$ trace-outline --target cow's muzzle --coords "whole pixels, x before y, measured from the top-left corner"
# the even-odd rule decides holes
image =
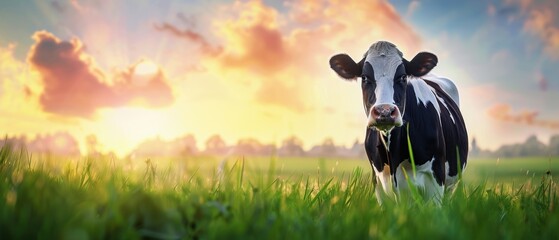
[[[368,127],[372,128],[376,128],[381,131],[390,131],[394,127],[398,127],[402,125],[402,117],[400,112],[397,106],[393,104],[379,104],[373,106],[370,110],[368,122]]]

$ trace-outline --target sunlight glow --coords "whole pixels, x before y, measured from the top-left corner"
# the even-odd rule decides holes
[[[141,60],[134,68],[134,74],[137,75],[151,75],[156,74],[159,70],[159,66],[153,62],[154,61],[143,59],[145,60]]]
[[[161,110],[154,110],[141,108],[126,107],[117,109],[105,110],[103,112],[101,121],[99,122],[103,129],[104,133],[97,133],[100,135],[108,135],[111,139],[106,141],[111,147],[113,149],[117,150],[117,153],[121,154],[132,148],[142,141],[146,139],[158,136],[163,136],[174,133],[175,126],[171,123],[173,119],[165,112]]]

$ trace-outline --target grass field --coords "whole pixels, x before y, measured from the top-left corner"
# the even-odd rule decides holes
[[[381,207],[377,204],[370,181],[370,168],[366,160],[303,158],[252,158],[232,157],[226,160],[211,158],[133,160],[121,160],[98,157],[73,159],[36,156],[31,157],[24,152],[13,151],[5,147],[0,150],[0,234],[3,239],[273,239],[531,239],[556,239],[559,234],[558,188],[556,183],[559,158],[507,159],[473,159],[464,173],[464,181],[452,196],[447,196],[441,206],[421,202],[406,204],[387,203]]]

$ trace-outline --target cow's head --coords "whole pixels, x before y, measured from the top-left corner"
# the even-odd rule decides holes
[[[410,62],[403,58],[401,53],[393,43],[382,41],[373,44],[365,54],[364,58],[358,63],[346,54],[340,54],[333,56],[330,60],[330,66],[338,75],[347,80],[356,80],[359,76],[362,80],[362,84],[363,102],[368,119],[368,127],[373,127],[381,131],[389,131],[396,127],[403,126],[402,116],[405,110],[405,105],[407,81],[407,76],[411,75],[419,77],[425,75],[436,66],[438,60],[434,54],[426,52],[418,53]]]

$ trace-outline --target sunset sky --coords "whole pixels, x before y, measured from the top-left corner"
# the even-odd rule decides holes
[[[80,143],[83,150],[86,136],[96,135],[104,150],[125,154],[146,138],[158,136],[165,140],[193,133],[200,145],[211,135],[219,134],[229,143],[235,143],[238,139],[252,137],[267,143],[279,143],[288,136],[295,135],[301,138],[307,148],[331,136],[336,144],[352,144],[356,139],[363,140],[366,122],[359,83],[342,81],[329,67],[328,58],[343,51],[358,60],[375,41],[387,40],[396,44],[409,60],[419,51],[431,51],[439,57],[439,64],[432,72],[453,79],[461,93],[461,106],[470,135],[484,148],[494,149],[503,144],[519,142],[534,134],[544,142],[559,131],[559,0],[429,1],[346,1],[338,0],[234,1],[92,0],[22,0],[0,2],[0,134],[33,136],[61,131],[71,133]]]

